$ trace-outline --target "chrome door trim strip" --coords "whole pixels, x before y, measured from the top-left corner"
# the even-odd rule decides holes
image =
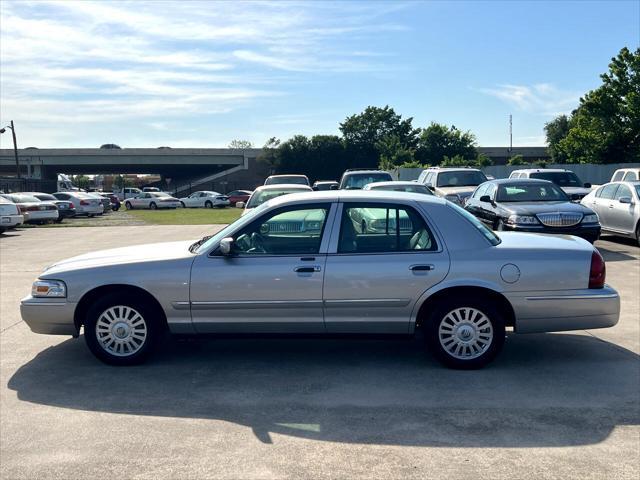
[[[249,309],[272,308],[322,308],[322,300],[294,300],[288,301],[217,301],[209,302],[205,301],[199,302],[191,302],[191,308],[195,310],[236,309]]]
[[[170,303],[175,310],[189,310],[190,308],[190,302],[188,301],[175,301]]]
[[[410,299],[344,299],[340,300],[334,299],[336,300],[324,300],[324,306],[329,308],[334,307],[351,307],[355,308],[362,307],[404,307],[410,304],[412,300]]]
[[[618,298],[619,294],[594,294],[592,295],[565,295],[567,296],[560,295],[540,296],[530,297],[526,297],[526,300],[530,301],[559,300],[578,300],[591,299],[614,298]]]

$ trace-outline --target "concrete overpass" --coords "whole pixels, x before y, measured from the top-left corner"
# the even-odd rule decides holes
[[[45,149],[29,148],[18,150],[20,169],[23,177],[47,180],[55,180],[58,173],[73,174],[160,174],[164,180],[170,179],[171,185],[182,189],[192,188],[201,185],[210,185],[217,179],[245,170],[249,170],[249,164],[254,162],[261,149],[215,149],[169,148],[85,149]],[[16,170],[13,149],[0,149],[0,175],[15,175]]]

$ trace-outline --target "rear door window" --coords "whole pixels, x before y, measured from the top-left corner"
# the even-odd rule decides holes
[[[613,199],[617,190],[619,186],[619,184],[608,184],[603,187],[597,192],[596,196],[603,199]]]
[[[637,180],[637,177],[636,172],[632,171],[630,171],[626,173],[623,179],[625,181],[633,181]]]

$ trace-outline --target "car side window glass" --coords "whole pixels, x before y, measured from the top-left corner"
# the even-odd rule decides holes
[[[613,199],[615,195],[615,193],[619,186],[619,184],[608,184],[610,185],[605,185],[601,190],[599,197],[605,199]]]
[[[432,251],[437,249],[435,238],[421,216],[412,207],[375,204],[344,204],[338,247],[338,253],[376,253],[422,251]]]
[[[624,176],[623,180],[626,181],[634,181],[636,180],[636,176],[635,172],[631,171],[628,171]]]
[[[625,171],[619,171],[615,173],[611,181],[614,182],[619,181],[623,178],[624,172]]]
[[[478,187],[473,195],[473,196],[474,199],[478,199],[487,193],[484,193],[487,191],[490,185],[480,185],[482,186]]]
[[[273,212],[252,223],[241,231],[235,238],[235,252],[242,255],[306,255],[319,253],[322,236],[329,210],[329,205],[324,206],[305,206],[305,208],[291,209]]]
[[[619,187],[615,194],[614,200],[618,200],[623,197],[632,197],[630,189],[625,185],[619,185]]]

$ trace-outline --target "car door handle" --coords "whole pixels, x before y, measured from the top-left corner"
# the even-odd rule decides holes
[[[613,204],[609,204],[609,208],[614,208],[614,205]]]
[[[424,264],[420,265],[413,265],[408,268],[412,271],[430,271],[435,269],[434,265],[430,264]]]
[[[298,266],[293,270],[297,273],[309,273],[320,272],[322,268],[318,265],[314,265],[316,266]]]

